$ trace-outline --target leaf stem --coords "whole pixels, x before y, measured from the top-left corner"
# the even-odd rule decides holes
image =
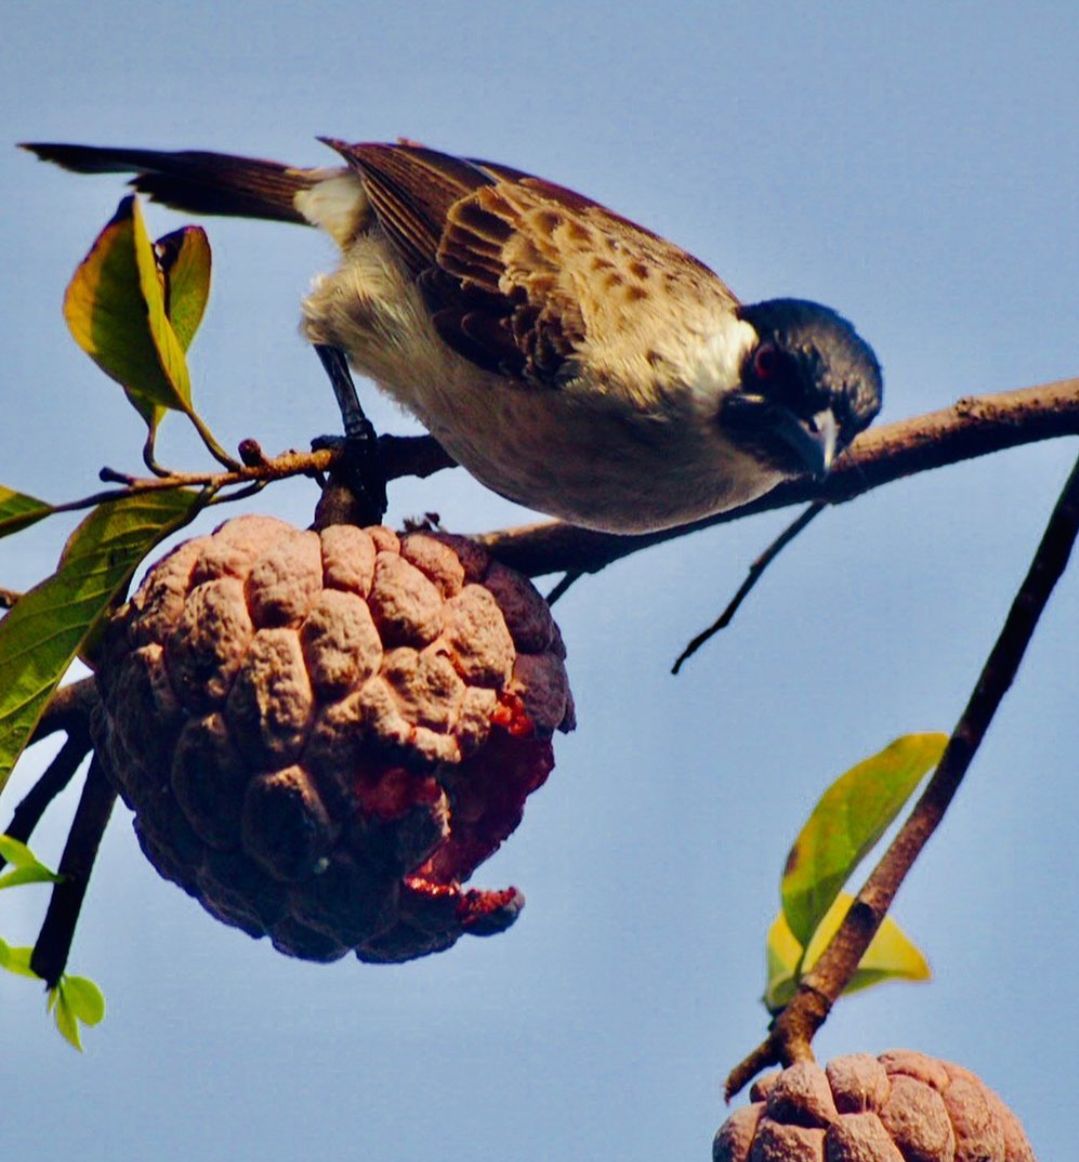
[[[193,409],[185,413],[193,425],[211,455],[231,473],[241,467],[240,462],[225,451],[199,413]]]

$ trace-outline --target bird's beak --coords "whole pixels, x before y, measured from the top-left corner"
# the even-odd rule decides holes
[[[827,473],[835,457],[838,435],[838,425],[831,409],[825,409],[808,419],[801,418],[783,408],[777,417],[776,434],[794,450],[804,465],[807,473],[820,478]]]

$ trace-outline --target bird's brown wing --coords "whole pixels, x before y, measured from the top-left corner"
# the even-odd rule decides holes
[[[574,375],[582,357],[602,365],[607,352],[654,362],[673,320],[734,307],[738,300],[712,271],[681,249],[573,191],[502,165],[460,159],[411,145],[349,145],[334,140],[330,143],[361,174],[375,215],[424,293],[443,341],[479,366],[544,386],[556,386]]]

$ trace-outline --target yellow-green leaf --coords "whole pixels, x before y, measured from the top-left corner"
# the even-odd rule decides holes
[[[112,599],[126,587],[139,562],[162,538],[191,520],[203,500],[201,494],[185,490],[171,490],[112,500],[95,508],[70,537],[56,572],[24,595],[0,622],[0,792],[53,692],[90,631],[109,608]]]
[[[16,867],[40,867],[48,870],[37,858],[27,844],[6,834],[0,834],[0,856],[7,862]]]
[[[811,940],[803,961],[801,944],[793,934],[783,914],[778,914],[768,933],[766,952],[768,978],[764,1001],[771,1012],[776,1012],[789,1003],[801,978],[816,962],[842,921],[853,900],[849,893],[839,893]],[[849,994],[886,980],[928,980],[932,974],[923,954],[891,917],[887,916],[863,957],[853,978],[844,991]]]
[[[190,382],[182,347],[166,315],[163,281],[135,196],[126,197],[75,273],[65,295],[64,316],[75,339],[104,372],[121,384],[129,399],[152,428],[162,407],[191,413]]]
[[[209,296],[211,276],[211,251],[205,231],[199,226],[186,226],[157,240],[154,247],[159,268],[164,278],[166,312],[182,348],[187,351],[203,317]]]
[[[60,881],[62,877],[41,867],[24,867],[0,874],[0,890],[35,883],[55,883]]]
[[[86,977],[64,975],[61,980],[64,995],[72,1012],[82,1023],[92,1026],[97,1025],[105,1016],[105,999],[101,989],[94,981]]]
[[[65,990],[65,981],[62,977],[61,980],[49,993],[47,1004],[48,1011],[51,1011],[58,1030],[65,1039],[76,1049],[81,1052],[83,1047],[81,1041],[78,1020],[69,1003]]]
[[[82,1051],[80,1023],[92,1026],[98,1024],[105,1016],[105,1000],[100,988],[89,978],[64,975],[47,996],[47,1011],[52,1013],[57,1027],[63,1037],[77,1050]]]
[[[37,974],[32,971],[30,964],[33,948],[29,946],[21,947],[12,947],[0,938],[0,968],[17,975],[37,979]]]
[[[16,886],[28,883],[45,882],[56,883],[63,878],[41,863],[26,844],[5,834],[0,836],[0,857],[14,867],[12,871],[0,874],[0,889]]]
[[[0,485],[0,537],[15,533],[35,523],[52,512],[52,506],[45,502]]]
[[[782,908],[792,932],[802,945],[807,943],[849,876],[897,815],[926,773],[936,767],[947,743],[947,735],[937,733],[903,735],[879,753],[863,761],[837,779],[819,800],[789,853],[781,886]]]

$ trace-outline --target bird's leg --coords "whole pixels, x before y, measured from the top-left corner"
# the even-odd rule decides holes
[[[333,437],[322,437],[313,442],[315,447],[340,447],[341,456],[331,473],[330,489],[346,489],[353,503],[342,506],[339,499],[330,504],[335,520],[346,520],[361,524],[376,524],[381,522],[387,508],[386,479],[380,460],[377,435],[360,403],[344,351],[335,346],[316,344],[315,349],[330,380],[342,417],[345,434],[343,441]],[[340,513],[341,507],[352,510],[347,516]],[[320,517],[319,523],[329,523]]]
[[[315,344],[315,350],[329,378],[342,418],[346,439],[365,439],[374,437],[373,428],[366,416],[360,403],[345,354],[341,348],[332,345]]]

